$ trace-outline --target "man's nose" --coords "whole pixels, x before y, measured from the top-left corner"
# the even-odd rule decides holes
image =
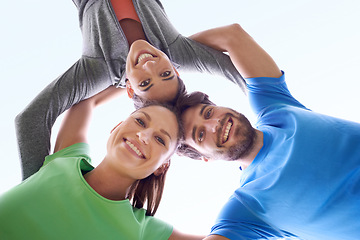
[[[153,133],[152,129],[148,128],[146,129],[144,129],[140,131],[138,131],[136,135],[137,135],[140,141],[146,144],[149,144],[150,142],[151,137],[152,135],[152,131]]]
[[[213,119],[209,119],[205,121],[204,125],[208,130],[209,131],[215,133],[216,133],[218,127],[220,122],[220,119],[215,119],[211,118]]]

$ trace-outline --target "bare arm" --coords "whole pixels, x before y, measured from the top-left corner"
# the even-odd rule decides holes
[[[227,238],[219,235],[210,235],[205,238],[203,239],[206,240],[231,240]]]
[[[205,238],[205,236],[193,235],[181,233],[181,232],[175,229],[174,229],[170,237],[169,236],[169,240],[201,240]]]
[[[226,26],[215,28],[195,34],[189,37],[194,40],[218,50],[229,53],[230,58],[237,69],[244,78],[261,77],[280,77],[282,73],[275,62],[267,52],[259,46],[251,36],[238,24],[234,24]]]
[[[126,90],[118,88],[111,86],[106,89],[90,98],[86,99],[71,107],[67,112],[62,122],[59,132],[57,136],[54,152],[58,151],[79,142],[87,142],[87,133],[92,114],[94,108],[106,102],[119,95]]]

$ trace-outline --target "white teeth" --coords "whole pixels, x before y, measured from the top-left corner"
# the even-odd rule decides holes
[[[154,57],[150,54],[148,53],[145,53],[141,54],[138,58],[138,62],[139,62],[143,59],[149,57]]]
[[[229,132],[232,126],[232,124],[233,123],[229,122],[228,123],[225,130],[223,138],[223,142],[227,141],[228,139]]]
[[[137,147],[130,142],[131,141],[126,140],[126,144],[128,144],[133,151],[137,153],[136,154],[140,157],[143,157],[143,155]]]

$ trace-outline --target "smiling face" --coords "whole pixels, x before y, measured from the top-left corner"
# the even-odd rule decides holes
[[[211,105],[200,104],[186,110],[182,115],[182,119],[185,130],[185,140],[187,144],[194,148],[207,158],[212,159],[233,160],[237,160],[249,153],[254,143],[254,140],[256,135],[255,130],[245,116],[237,112],[227,108]]]
[[[178,123],[175,114],[166,108],[161,106],[150,106],[138,110],[133,113],[112,132],[107,145],[107,156],[114,161],[113,166],[119,171],[133,179],[142,179],[148,176],[157,170],[163,163],[167,161],[174,152],[178,139]]]
[[[132,44],[127,58],[126,69],[126,76],[130,83],[135,93],[142,98],[151,100],[155,100],[163,102],[174,100],[178,90],[178,83],[177,74],[172,64],[166,54],[154,47],[144,40],[137,40]]]

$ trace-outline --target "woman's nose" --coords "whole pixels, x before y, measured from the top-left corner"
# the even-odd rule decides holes
[[[153,60],[149,60],[143,64],[142,67],[143,69],[147,71],[151,71],[153,70],[155,65],[156,65],[156,62]]]
[[[145,130],[138,131],[136,135],[137,135],[140,141],[146,144],[149,144],[152,134],[152,130],[149,128],[147,129],[143,129]]]

